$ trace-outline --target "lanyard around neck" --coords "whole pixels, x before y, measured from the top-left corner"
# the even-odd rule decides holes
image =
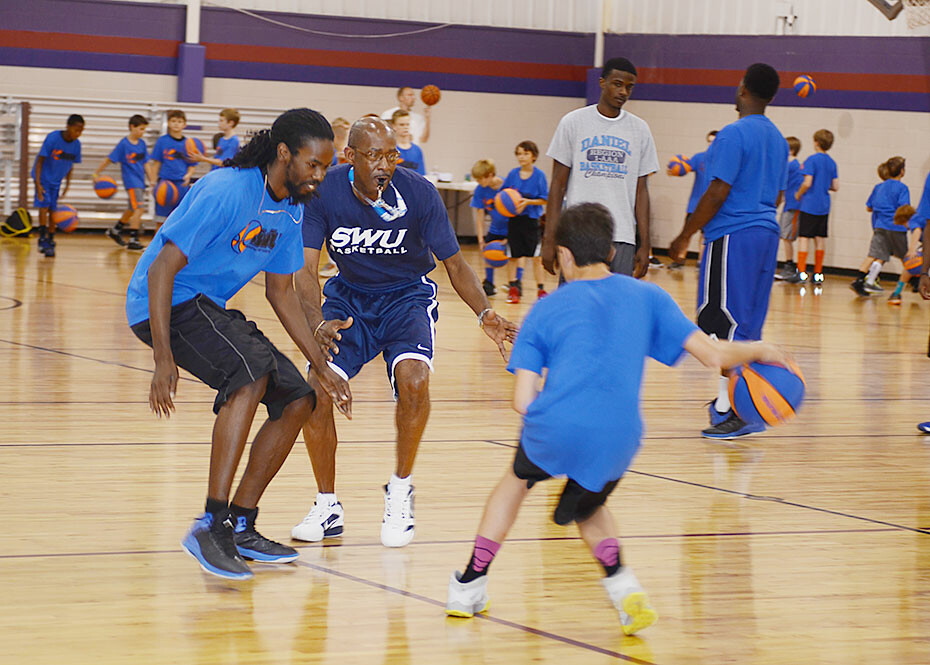
[[[385,201],[380,192],[377,200],[373,201],[354,186],[354,167],[351,167],[348,172],[348,178],[353,191],[357,193],[362,199],[366,203],[373,208],[383,221],[389,222],[405,215],[408,210],[405,202],[401,194],[392,183],[389,183],[395,195],[397,202],[396,206],[392,206]]]

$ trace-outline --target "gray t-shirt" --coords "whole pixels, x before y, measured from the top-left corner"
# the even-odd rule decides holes
[[[598,112],[596,104],[569,112],[561,119],[546,154],[571,169],[565,199],[566,206],[586,202],[596,202],[605,205],[614,217],[614,241],[634,244],[636,227],[634,208],[638,178],[658,171],[658,159],[653,137],[647,123],[640,118],[624,110],[617,118],[608,118]]]

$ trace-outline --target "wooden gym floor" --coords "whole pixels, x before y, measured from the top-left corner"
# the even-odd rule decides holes
[[[355,421],[339,420],[338,492],[346,510],[346,536],[326,543],[300,545],[300,561],[286,566],[255,565],[253,582],[228,583],[204,574],[177,544],[203,504],[212,421],[210,390],[189,379],[180,381],[175,418],[159,422],[146,407],[152,356],[124,324],[124,288],[137,257],[99,236],[60,236],[57,259],[38,256],[34,240],[0,240],[0,361],[4,376],[0,444],[4,545],[0,560],[0,661],[7,663],[609,663],[928,663],[930,653],[930,442],[915,431],[915,422],[928,419],[927,307],[909,291],[901,308],[855,299],[844,278],[829,277],[820,296],[776,283],[765,337],[792,350],[808,378],[808,404],[794,424],[730,444],[712,443],[697,436],[707,419],[703,404],[715,393],[716,377],[690,358],[672,370],[651,362],[642,400],[648,430],[642,451],[609,503],[619,521],[626,562],[634,567],[660,614],[659,622],[636,638],[623,637],[599,583],[600,573],[572,528],[559,528],[548,519],[561,484],[553,481],[534,490],[491,570],[489,617],[470,620],[446,619],[442,610],[449,572],[465,564],[485,497],[512,457],[520,420],[509,407],[511,378],[440,270],[441,313],[432,412],[415,473],[418,536],[408,548],[390,551],[379,544],[382,492],[393,461],[393,402],[380,359],[354,380]],[[300,442],[263,499],[260,530],[284,542],[312,503],[316,486]],[[234,301],[297,361],[298,355],[264,300],[261,284],[251,284]],[[648,277],[670,291],[689,314],[693,309],[697,271],[688,267],[681,271],[653,270]],[[500,313],[520,320],[530,305],[508,306],[500,294],[493,299]]]

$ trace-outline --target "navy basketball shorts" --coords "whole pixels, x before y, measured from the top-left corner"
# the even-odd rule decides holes
[[[158,204],[157,199],[155,205],[155,216],[160,217],[167,217],[174,210],[184,197],[189,189],[189,186],[185,187],[182,180],[170,180],[176,187],[178,191],[178,197],[177,201],[170,205],[163,206]]]
[[[199,294],[192,299],[172,307],[170,319],[170,344],[175,363],[217,391],[213,409],[218,415],[220,409],[238,389],[268,375],[267,389],[260,401],[265,404],[271,420],[279,419],[287,405],[306,395],[313,395],[315,407],[315,393],[291,361],[273,346],[253,322],[247,320],[241,312],[220,307],[205,295]],[[133,332],[147,345],[152,346],[150,322],[146,320],[132,326]]]
[[[330,366],[346,380],[353,378],[367,363],[380,353],[385,361],[389,379],[396,398],[397,392],[394,371],[398,363],[407,359],[421,360],[432,370],[435,339],[435,326],[439,318],[436,284],[424,276],[418,281],[389,290],[375,291],[352,285],[338,275],[325,282],[323,293],[326,299],[321,309],[325,320],[354,318],[352,326],[340,332],[342,339],[338,341],[339,353],[334,354]]]
[[[51,213],[58,209],[58,202],[60,187],[60,183],[56,184],[50,184],[41,182],[44,192],[44,198],[40,199],[38,195],[38,191],[36,191],[34,199],[34,206],[37,208],[48,208]]]
[[[756,341],[760,339],[767,312],[777,259],[779,233],[767,227],[751,227],[721,237],[706,245],[701,259],[697,308],[697,324],[703,332],[722,340]]]

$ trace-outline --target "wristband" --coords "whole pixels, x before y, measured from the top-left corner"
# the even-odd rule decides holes
[[[483,328],[484,324],[483,319],[484,317],[487,313],[492,311],[492,307],[489,307],[485,309],[478,315],[478,325]]]

